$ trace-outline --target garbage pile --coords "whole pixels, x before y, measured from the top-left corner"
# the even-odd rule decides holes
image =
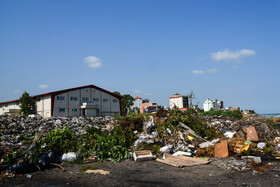
[[[82,117],[64,118],[59,117],[43,118],[38,119],[30,117],[12,117],[7,115],[5,116],[0,116],[0,141],[2,146],[6,145],[9,146],[22,146],[26,140],[33,139],[35,134],[43,131],[48,132],[54,129],[62,129],[67,127],[74,130],[78,134],[86,134],[86,128],[90,128],[92,127],[99,128],[103,129],[110,128],[110,124],[115,123],[115,119],[109,116],[105,117],[106,118],[101,117],[89,118]]]
[[[0,166],[1,171],[8,168],[9,172],[16,173],[26,173],[43,169],[50,167],[52,164],[56,164],[67,161],[73,161],[81,158],[80,154],[77,153],[79,148],[85,147],[85,145],[78,146],[83,140],[82,136],[86,136],[87,130],[92,129],[95,131],[107,131],[112,129],[112,125],[117,122],[114,118],[109,116],[105,117],[86,118],[84,117],[62,118],[58,117],[44,118],[22,117],[24,116],[16,117],[9,116],[0,116]],[[70,151],[76,151],[74,153]]]
[[[236,117],[203,115],[193,110],[189,110],[184,112],[177,110],[169,110],[171,111],[160,110],[154,115],[137,115],[118,118],[109,117],[83,118],[85,117],[62,118],[40,118],[0,116],[0,125],[1,145],[0,150],[1,164],[7,167],[1,167],[13,173],[26,173],[54,166],[64,162],[82,163],[89,160],[94,161],[104,161],[119,162],[125,159],[130,158],[136,161],[145,161],[155,159],[159,162],[177,167],[183,167],[210,163],[224,169],[228,169],[238,171],[244,171],[256,168],[261,164],[264,159],[277,161],[280,154],[280,138],[279,129],[266,122],[265,118],[256,115],[242,119]]]
[[[266,118],[263,117],[258,115],[252,115],[251,117],[244,119],[239,119],[235,117],[215,116],[211,116],[207,115],[209,116],[203,116],[203,119],[209,123],[212,126],[220,130],[221,132],[226,131],[238,132],[242,132],[243,129],[248,126],[254,126],[254,127],[258,133],[259,141],[263,142],[272,141],[273,141],[276,136],[278,135],[278,131],[275,130],[272,126],[267,123],[266,122]]]
[[[228,116],[205,116],[194,113],[189,113],[188,115],[176,114],[170,114],[169,116],[161,117],[150,117],[149,121],[144,123],[144,132],[138,134],[138,138],[134,145],[136,151],[143,150],[147,146],[142,146],[146,144],[161,146],[158,152],[165,155],[162,156],[166,158],[166,154],[174,156],[181,156],[182,161],[184,157],[201,158],[209,158],[211,163],[221,168],[237,171],[244,171],[252,169],[252,163],[259,165],[262,164],[262,160],[266,160],[275,161],[279,160],[280,150],[280,136],[279,129],[275,129],[268,123],[266,123],[266,118],[257,115],[253,115],[244,119],[240,119],[236,117]],[[180,164],[173,158],[173,162],[168,161],[169,165],[180,167]],[[145,129],[153,127],[155,127],[153,132],[145,130]],[[207,122],[207,126],[203,125],[203,121]],[[168,124],[175,122],[173,126]],[[162,122],[157,123],[155,119]],[[133,160],[137,160],[136,155]],[[159,162],[164,162],[162,158]],[[191,165],[189,160],[187,165]],[[141,147],[137,147],[140,143]],[[177,118],[174,122],[174,117]],[[158,157],[161,157],[158,153]]]

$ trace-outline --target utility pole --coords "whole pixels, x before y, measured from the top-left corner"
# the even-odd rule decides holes
[[[189,95],[190,100],[190,104],[189,108],[192,108],[193,104],[192,106],[192,100],[195,99],[196,99],[194,94],[192,90],[191,93]]]

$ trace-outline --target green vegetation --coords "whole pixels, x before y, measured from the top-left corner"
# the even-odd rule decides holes
[[[170,118],[162,124],[156,124],[156,129],[159,136],[163,141],[163,142],[167,142],[169,139],[165,132],[165,129],[169,129],[173,134],[176,134],[180,129],[179,123],[182,122],[193,130],[199,135],[202,137],[206,137],[210,140],[218,136],[216,129],[213,128],[208,126],[208,125],[204,120],[200,118],[198,113],[194,110],[190,110],[183,112],[179,110],[170,110]],[[178,136],[173,136],[176,137]]]
[[[230,111],[214,110],[209,110],[211,111],[203,112],[199,112],[203,115],[216,115],[221,116],[219,115],[224,116],[229,116],[236,117],[240,119],[242,118],[242,114],[241,112],[236,110],[234,111]]]
[[[36,143],[36,148],[26,153],[22,153],[22,150],[12,151],[5,156],[4,163],[10,163],[14,162],[18,158],[23,158],[28,161],[32,163],[37,163],[39,153],[46,153],[50,150],[54,150],[61,153],[74,152],[78,152],[85,158],[91,156],[95,156],[98,161],[106,161],[119,162],[125,159],[129,158],[129,154],[128,150],[136,139],[135,135],[133,133],[133,125],[137,125],[135,122],[132,126],[122,127],[117,124],[111,132],[106,131],[102,131],[96,128],[88,128],[85,135],[77,135],[75,131],[72,129],[67,128],[59,130],[60,129],[55,129],[49,132],[40,138]],[[77,159],[71,163],[83,164],[83,159]],[[142,119],[139,117],[138,121],[140,123]]]
[[[24,116],[26,116],[30,114],[34,114],[35,108],[35,104],[34,100],[30,97],[29,93],[25,92],[24,92],[21,97],[19,102],[20,104],[20,114]]]
[[[272,156],[276,154],[275,149],[274,151],[274,146],[270,143],[266,143],[265,147],[263,151],[264,151],[265,155]]]
[[[121,95],[120,92],[115,91],[114,93],[119,95],[123,97],[121,101],[121,114],[124,116],[128,114],[131,106],[133,105],[134,98],[131,95],[127,94]]]

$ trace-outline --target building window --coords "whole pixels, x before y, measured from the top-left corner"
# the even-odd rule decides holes
[[[82,100],[84,102],[88,102],[89,100],[89,98],[87,97],[83,97]]]
[[[99,102],[99,98],[93,98],[93,102]]]
[[[57,96],[57,100],[64,100],[64,96]]]
[[[118,100],[117,99],[113,99],[113,103],[118,103]]]
[[[65,112],[65,108],[59,108],[59,112]]]
[[[78,99],[78,97],[70,97],[70,100],[73,101],[77,101]]]
[[[77,112],[77,109],[72,109],[72,112]]]
[[[109,100],[105,98],[103,98],[103,102],[109,102]]]

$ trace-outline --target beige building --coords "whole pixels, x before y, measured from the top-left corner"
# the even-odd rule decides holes
[[[85,116],[91,117],[98,116],[116,116],[120,115],[121,101],[122,97],[118,95],[93,85],[86,86],[68,89],[52,92],[42,94],[33,96],[36,104],[35,112],[43,117],[59,116],[62,117]],[[4,114],[17,115],[20,110],[19,104],[19,100],[14,100],[0,103],[0,115]]]
[[[170,109],[172,109],[176,106],[179,109],[184,109],[189,108],[188,103],[188,96],[184,96],[177,93],[175,94],[174,95],[169,97]]]

